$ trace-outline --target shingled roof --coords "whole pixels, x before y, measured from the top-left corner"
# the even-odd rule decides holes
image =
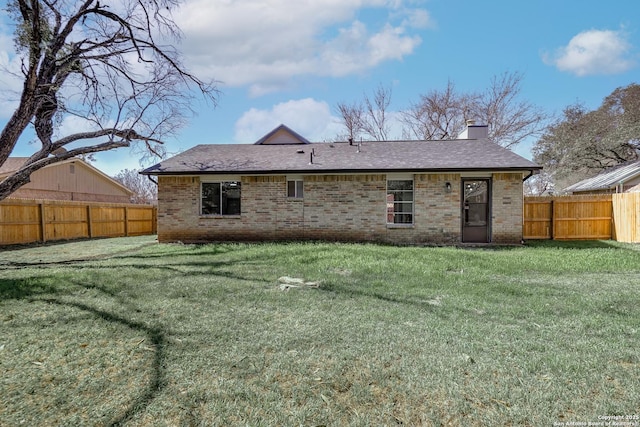
[[[494,143],[484,140],[415,141],[392,141],[352,143],[313,143],[297,145],[262,145],[230,144],[198,145],[182,153],[146,169],[140,173],[147,175],[251,174],[367,173],[412,172],[493,171],[537,171],[540,166]]]
[[[0,167],[0,176],[3,175],[12,173],[20,169],[24,163],[28,160],[28,157],[9,157]]]

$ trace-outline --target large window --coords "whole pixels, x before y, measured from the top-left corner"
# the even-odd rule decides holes
[[[241,211],[241,182],[235,181],[227,182],[202,183],[201,198],[201,215],[240,215]]]
[[[387,180],[387,223],[392,224],[413,224],[413,180]]]
[[[303,180],[288,180],[287,183],[287,197],[290,198],[297,198],[302,199],[303,197]]]

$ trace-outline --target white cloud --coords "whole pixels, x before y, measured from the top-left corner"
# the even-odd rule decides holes
[[[420,29],[434,28],[436,27],[435,22],[432,18],[428,11],[421,9],[412,10],[406,11],[405,16],[406,16],[402,24],[404,27]]]
[[[21,63],[20,59],[14,52],[14,44],[6,26],[0,22],[0,114],[0,118],[8,118],[13,112],[17,106],[21,91],[23,81],[20,77],[21,69]]]
[[[612,74],[622,73],[634,67],[635,63],[628,57],[632,47],[627,40],[627,36],[623,31],[601,30],[589,30],[580,33],[573,37],[567,46],[558,49],[554,55],[544,54],[543,58],[546,63],[554,65],[560,70],[572,73],[578,76]]]
[[[65,115],[62,120],[60,124],[56,130],[56,136],[61,137],[78,133],[89,132],[97,130],[98,126],[94,123],[84,118],[72,115]]]
[[[297,100],[292,100],[274,105],[271,109],[265,110],[253,108],[244,113],[235,125],[235,141],[241,143],[253,143],[278,126],[284,124],[312,142],[316,142],[331,139],[337,135],[341,130],[337,117],[332,116],[330,107],[325,101],[319,101],[309,98]]]
[[[256,96],[292,85],[292,79],[310,76],[340,77],[349,74],[362,73],[386,61],[399,60],[412,53],[421,42],[421,38],[413,31],[427,27],[430,22],[429,14],[423,9],[408,9],[401,0],[318,0],[311,2],[293,2],[285,0],[247,0],[233,2],[228,0],[188,0],[176,13],[176,21],[186,35],[181,49],[191,70],[199,76],[208,76],[231,86],[249,86],[251,94]],[[383,23],[374,28],[356,19],[358,11],[369,9],[382,18]]]

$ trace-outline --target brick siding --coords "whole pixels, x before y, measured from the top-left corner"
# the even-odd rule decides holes
[[[414,225],[387,225],[386,174],[371,174],[367,175],[316,175],[304,177],[304,199],[287,198],[286,176],[241,177],[241,216],[200,216],[200,177],[159,176],[158,207],[158,238],[160,242],[180,241],[184,242],[290,240],[371,241],[398,244],[414,244],[435,243],[452,244],[460,242],[461,234],[460,212],[461,178],[460,174],[414,174]],[[522,174],[494,174],[492,215],[493,225],[493,241],[497,243],[519,243],[522,238]],[[448,181],[452,189],[445,189]]]
[[[523,208],[524,198],[522,188],[522,174],[510,173],[496,173],[493,177],[492,225],[492,242],[500,244],[505,243],[519,243],[522,241],[523,219]]]

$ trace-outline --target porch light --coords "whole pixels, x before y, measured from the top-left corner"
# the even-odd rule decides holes
[[[445,185],[445,190],[448,194],[449,193],[452,191],[452,187],[450,182],[446,182]]]

